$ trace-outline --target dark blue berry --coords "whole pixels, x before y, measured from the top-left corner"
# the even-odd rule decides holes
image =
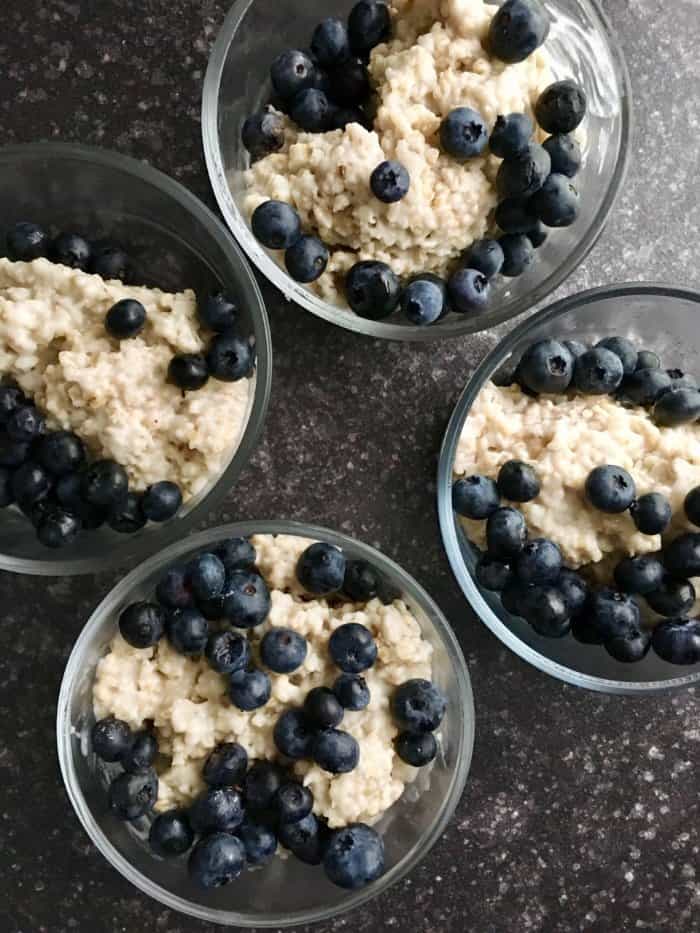
[[[501,274],[509,278],[517,277],[524,273],[534,259],[534,248],[528,236],[524,234],[506,234],[498,240],[504,256]]]
[[[684,509],[687,519],[694,525],[700,527],[700,486],[692,489],[687,495],[684,501]]]
[[[553,541],[541,537],[527,542],[516,558],[514,566],[516,574],[521,583],[528,585],[553,583],[558,580],[563,564],[561,551]]]
[[[72,268],[87,270],[91,260],[91,248],[87,240],[74,233],[60,233],[51,245],[50,252],[51,259],[56,262]]]
[[[251,658],[250,643],[246,637],[236,632],[227,630],[211,634],[207,642],[205,653],[209,664],[212,669],[220,673],[231,674],[247,667]]]
[[[223,563],[227,571],[252,568],[255,564],[257,557],[255,549],[251,543],[247,538],[239,537],[234,537],[217,546],[214,551],[219,558]]]
[[[355,264],[348,272],[345,283],[345,290],[348,303],[352,310],[360,316],[372,320],[381,320],[395,311],[399,303],[401,288],[400,280],[385,263],[374,261],[362,261]]]
[[[621,390],[624,398],[638,405],[647,406],[652,406],[662,393],[672,387],[672,380],[665,371],[658,369],[641,369],[634,372],[624,380]]]
[[[397,755],[404,761],[414,767],[422,767],[433,761],[437,754],[438,747],[436,739],[432,733],[419,734],[408,732],[401,732],[397,738],[395,744]]]
[[[320,89],[314,87],[301,90],[293,99],[290,111],[290,116],[300,129],[306,132],[315,133],[320,133],[327,130],[331,105],[325,93]]]
[[[185,810],[174,809],[159,814],[153,822],[149,834],[149,843],[153,851],[158,855],[164,858],[179,856],[188,851],[193,845],[195,837]]]
[[[590,645],[603,645],[605,639],[599,630],[595,619],[588,613],[582,612],[572,619],[571,628],[571,633],[574,639],[580,643]],[[633,629],[631,634],[636,634],[637,629]],[[624,633],[621,637],[627,637]]]
[[[209,629],[208,622],[198,610],[193,608],[173,610],[166,618],[166,630],[168,638],[177,652],[188,656],[196,656],[204,653],[209,635]]]
[[[125,608],[120,615],[119,622],[120,633],[123,639],[134,648],[143,649],[153,646],[161,639],[165,630],[165,614],[162,608],[155,603],[140,601],[132,604]]]
[[[507,562],[516,557],[522,550],[527,539],[527,529],[524,517],[519,511],[511,507],[501,507],[492,513],[487,520],[486,533],[488,552],[493,557]]]
[[[501,601],[504,609],[513,616],[522,616],[525,589],[513,574],[512,577],[506,585],[501,593]]]
[[[368,120],[363,111],[356,107],[341,107],[333,105],[330,110],[328,121],[328,130],[340,129],[344,129],[350,124],[357,123],[366,128],[368,125]]]
[[[497,482],[499,494],[510,501],[521,502],[528,502],[534,499],[539,495],[541,487],[540,481],[534,468],[525,462],[517,460],[509,460],[499,470]]]
[[[665,547],[663,554],[663,563],[669,573],[682,579],[700,576],[700,533],[691,533],[681,535]]]
[[[158,751],[158,745],[155,735],[150,731],[145,729],[135,733],[133,742],[121,760],[122,767],[129,773],[140,773],[148,771],[154,764]]]
[[[539,97],[535,107],[535,116],[540,127],[548,133],[553,134],[567,134],[573,132],[583,120],[586,110],[586,96],[582,88],[575,81],[568,79],[553,83],[544,90]]]
[[[595,348],[585,352],[576,359],[573,378],[575,387],[582,393],[590,395],[602,395],[614,393],[622,382],[624,375],[623,365],[619,357],[611,351],[604,348]]]
[[[365,680],[362,676],[343,673],[336,680],[333,686],[333,690],[344,709],[355,711],[365,709],[369,704],[371,697],[370,692]]]
[[[209,379],[209,372],[206,359],[202,354],[176,354],[170,361],[168,369],[168,381],[181,389],[187,391],[195,391],[201,389]]]
[[[227,574],[222,595],[224,615],[234,627],[247,629],[255,627],[263,623],[269,614],[271,603],[269,590],[264,580],[258,573],[242,570],[234,570]]]
[[[264,635],[260,645],[260,654],[263,664],[275,673],[284,674],[289,674],[298,669],[303,663],[306,657],[308,648],[306,640],[302,635],[289,628],[276,627],[271,629]]]
[[[545,41],[549,32],[550,23],[548,14],[539,0],[508,0],[498,9],[490,24],[488,38],[488,47],[491,54],[496,58],[508,63],[514,63],[524,61]]]
[[[577,190],[566,175],[552,173],[544,182],[539,190],[532,197],[532,208],[537,218],[546,226],[559,228],[569,226],[574,223],[580,212],[580,198]]]
[[[363,61],[355,57],[339,64],[330,71],[330,97],[338,104],[344,107],[357,107],[362,105],[370,95],[370,84],[368,71]]]
[[[244,795],[247,809],[262,813],[271,807],[275,794],[284,781],[284,774],[278,766],[270,762],[260,761],[252,765],[245,779]]]
[[[158,792],[158,778],[155,771],[151,769],[143,773],[132,774],[127,772],[121,774],[112,782],[109,788],[109,806],[113,814],[119,819],[125,821],[134,821],[150,812],[156,803]]]
[[[488,278],[476,269],[463,268],[456,271],[448,280],[447,287],[451,307],[455,311],[461,313],[481,312],[487,308],[490,298],[491,287]]]
[[[115,508],[110,511],[107,519],[110,527],[115,531],[126,534],[136,533],[146,525],[147,521],[141,507],[141,497],[134,493],[128,493]]]
[[[605,642],[605,649],[614,659],[624,663],[635,663],[641,660],[648,654],[651,644],[651,633],[641,629],[623,636],[610,639]]]
[[[497,225],[504,233],[513,234],[526,234],[537,222],[537,218],[533,213],[529,198],[506,198],[497,205],[494,217]]]
[[[131,273],[131,261],[127,253],[118,245],[110,242],[92,243],[92,255],[89,267],[90,272],[100,276],[107,280],[126,280]]]
[[[105,320],[105,327],[109,334],[119,339],[126,339],[136,337],[143,329],[146,322],[146,310],[141,302],[131,299],[123,299],[114,304],[107,313]]]
[[[677,665],[692,665],[700,663],[700,619],[675,619],[662,623],[655,628],[652,635],[652,645],[657,655],[669,663]]]
[[[492,557],[488,554],[482,554],[475,567],[475,576],[480,586],[487,590],[494,592],[499,592],[505,589],[511,580],[513,575],[509,564]]]
[[[586,497],[593,507],[609,514],[616,514],[621,513],[629,509],[635,498],[636,490],[634,481],[631,475],[621,467],[612,465],[605,465],[594,469],[587,478],[585,486]]]
[[[39,442],[37,449],[37,457],[40,463],[51,473],[58,476],[70,473],[81,468],[85,460],[86,455],[85,448],[81,440],[71,431],[58,431],[46,434]]]
[[[391,20],[388,5],[380,0],[360,0],[351,10],[348,21],[348,33],[353,51],[357,54],[367,54],[378,45],[388,39],[391,33]]]
[[[50,244],[49,238],[45,231],[39,225],[26,221],[15,223],[13,228],[7,233],[6,242],[9,259],[15,261],[30,262],[36,259],[47,255]]]
[[[671,388],[660,396],[654,405],[652,415],[654,422],[660,426],[677,426],[695,422],[700,416],[700,391],[692,388]]]
[[[311,813],[297,822],[280,824],[278,836],[280,843],[289,850],[301,861],[307,864],[316,865],[321,863],[325,847],[323,828],[314,814]]]
[[[569,615],[572,617],[576,616],[585,606],[588,596],[589,589],[588,585],[582,577],[577,572],[567,568],[562,568],[557,583],[557,588],[561,593],[565,601]]]
[[[270,107],[249,116],[243,124],[241,136],[243,144],[250,154],[253,160],[257,160],[280,150],[284,144],[285,126],[283,118]]]
[[[328,728],[338,726],[344,717],[344,708],[335,693],[327,687],[317,687],[309,691],[304,702],[303,712],[307,720],[316,728]]]
[[[221,291],[209,293],[204,301],[198,304],[198,316],[203,326],[217,333],[227,333],[235,327],[239,316],[239,309],[237,304]]]
[[[348,733],[337,729],[331,728],[319,732],[313,740],[311,753],[314,761],[319,767],[328,772],[334,774],[349,773],[358,766],[360,755],[360,748],[356,739]]]
[[[672,382],[671,388],[698,388],[698,383],[696,377],[684,372],[683,370],[677,368],[673,369],[667,369],[666,372]]]
[[[314,57],[318,63],[324,67],[333,67],[344,61],[350,57],[350,44],[348,32],[344,22],[336,17],[327,17],[318,24],[313,33],[310,47]]]
[[[662,581],[659,587],[652,592],[647,592],[646,600],[651,609],[660,615],[667,617],[681,617],[687,615],[693,608],[696,598],[696,592],[692,583],[688,580],[677,579],[667,575]]]
[[[383,840],[376,830],[364,824],[355,823],[333,832],[323,858],[323,867],[328,878],[335,884],[344,889],[355,890],[366,886],[380,877],[384,873],[385,857]]]
[[[615,638],[624,637],[631,633],[637,633],[640,629],[640,613],[638,605],[629,595],[615,591],[611,588],[605,587],[591,593],[589,598],[588,607],[589,621],[593,629],[600,637],[603,642]]]
[[[638,352],[633,342],[626,338],[617,336],[612,336],[600,340],[595,346],[599,348],[601,347],[609,350],[619,357],[623,365],[623,372],[625,376],[629,376],[636,371],[638,356]]]
[[[543,147],[535,142],[530,142],[524,151],[514,158],[501,162],[496,179],[496,189],[501,199],[512,198],[526,198],[531,196],[542,189],[551,171],[551,161],[549,155]],[[534,214],[533,221],[537,218]]]
[[[217,336],[210,342],[206,357],[207,367],[210,375],[217,380],[227,382],[235,382],[248,377],[254,368],[255,352],[249,341],[234,334],[222,334]]]
[[[343,624],[334,630],[329,640],[328,646],[330,655],[335,664],[346,673],[356,674],[361,673],[374,665],[377,657],[377,645],[369,629],[363,625],[351,622]]]
[[[82,527],[81,520],[74,514],[64,509],[57,507],[50,507],[36,522],[38,540],[46,547],[57,549],[70,545],[75,541]]]
[[[489,140],[489,145],[492,153],[496,156],[503,159],[512,159],[523,153],[527,148],[534,132],[534,126],[530,117],[523,113],[514,113],[506,115],[498,115]]]
[[[269,200],[259,205],[254,212],[251,219],[252,230],[257,239],[266,247],[273,250],[286,250],[296,242],[301,234],[301,222],[299,216],[292,206],[284,202],[273,200]]]
[[[278,718],[273,730],[273,739],[279,752],[291,759],[302,759],[310,756],[316,728],[308,720],[302,710],[288,709]]]
[[[245,850],[242,840],[228,833],[215,833],[202,838],[193,849],[188,862],[189,875],[198,886],[205,889],[212,889],[224,886],[234,880],[242,873],[245,866]]]
[[[343,584],[346,567],[346,559],[341,549],[335,546],[321,542],[317,542],[308,547],[302,554],[298,561],[296,571],[298,579],[302,586],[311,593],[321,596],[340,590]]]
[[[644,595],[658,590],[664,579],[664,569],[662,563],[655,557],[651,555],[640,555],[623,558],[617,565],[614,571],[615,582],[621,591],[633,594]]]
[[[378,574],[370,564],[363,560],[346,561],[346,566],[342,588],[344,593],[352,600],[359,602],[367,602],[377,597],[379,590],[380,582]]]
[[[290,276],[296,281],[303,283],[309,283],[315,281],[325,272],[329,258],[329,251],[323,242],[315,236],[301,236],[294,245],[288,248],[285,254],[285,265]]]
[[[580,169],[582,162],[582,155],[580,147],[574,136],[564,134],[556,134],[544,140],[543,147],[550,156],[552,172],[569,177],[574,177]]]
[[[406,731],[419,733],[434,732],[440,725],[444,717],[447,705],[446,697],[436,685],[424,679],[413,679],[405,682],[396,689],[391,701],[391,706],[394,718],[401,729]]]
[[[263,671],[255,669],[250,671],[238,670],[231,675],[230,688],[230,697],[233,704],[243,711],[251,711],[263,707],[269,700],[271,693],[271,684],[269,676]]]
[[[311,58],[303,51],[292,49],[283,52],[273,61],[270,71],[272,84],[276,93],[284,100],[290,100],[297,94],[305,89],[316,86],[318,78],[316,66]]]
[[[488,142],[488,128],[482,116],[476,111],[468,107],[460,107],[452,110],[442,122],[440,128],[440,139],[443,150],[458,161],[466,161],[482,153]]]
[[[276,793],[273,802],[273,807],[278,816],[280,823],[285,824],[297,822],[309,815],[312,810],[314,799],[310,789],[296,782],[283,783]]]
[[[45,420],[42,414],[33,406],[24,406],[15,410],[7,419],[6,428],[9,437],[15,441],[22,443],[29,443],[42,435],[45,430]]]
[[[504,257],[502,248],[497,240],[485,238],[475,241],[466,251],[462,259],[465,267],[477,270],[490,279],[499,273],[503,265]]]
[[[536,633],[546,638],[560,638],[567,635],[571,627],[569,608],[563,594],[555,585],[535,585],[523,589],[523,603],[521,609],[521,615],[529,622]]]
[[[544,244],[547,239],[549,234],[547,229],[541,221],[537,220],[532,228],[525,233],[527,237],[534,249],[537,249]],[[565,341],[565,343],[578,343],[575,341]]]
[[[641,350],[638,355],[637,370],[648,369],[659,369],[661,366],[661,362],[659,356],[654,352],[647,350]]]
[[[27,405],[27,400],[24,394],[18,387],[11,385],[0,385],[0,424],[6,424],[12,414],[18,409]]]
[[[243,819],[244,813],[243,805],[240,794],[234,789],[229,787],[213,787],[205,790],[194,800],[189,809],[189,817],[192,828],[196,833],[227,832],[232,832],[239,826]]]
[[[122,466],[111,460],[100,460],[92,463],[82,475],[81,482],[81,491],[83,499],[89,504],[103,508],[112,508],[118,505],[128,491],[128,475]]]
[[[587,351],[588,347],[580,341],[574,340],[565,340],[563,343],[571,353],[574,360]]]
[[[669,501],[661,493],[649,493],[638,498],[630,507],[630,512],[637,529],[641,532],[649,535],[662,534],[669,526],[672,516],[672,509]]]
[[[454,510],[461,516],[475,520],[485,520],[500,507],[500,497],[496,483],[492,479],[478,475],[473,475],[455,481],[452,488],[452,502]]]
[[[93,751],[101,760],[111,763],[120,761],[128,751],[133,741],[133,734],[128,724],[124,721],[111,716],[95,722],[91,732],[91,738]]]
[[[212,553],[202,553],[189,561],[185,568],[185,572],[188,586],[197,601],[202,600],[214,599],[222,594],[226,577],[226,570],[220,558]]]
[[[210,752],[204,764],[203,773],[204,780],[210,787],[231,787],[241,784],[245,778],[248,764],[248,756],[246,751],[240,744],[233,742],[219,744]]]
[[[187,578],[184,567],[176,566],[168,569],[156,586],[156,596],[160,604],[169,609],[182,609],[194,607],[194,597]]]
[[[52,484],[51,475],[41,466],[31,461],[27,461],[12,474],[11,487],[13,496],[23,510],[30,510],[32,506],[49,494]]]
[[[247,863],[252,866],[264,865],[272,859],[277,849],[277,838],[273,830],[246,817],[236,832],[244,846]]]
[[[141,506],[143,513],[149,521],[161,523],[172,519],[178,512],[182,504],[182,494],[178,485],[169,481],[161,481],[148,487],[142,495]]]
[[[408,171],[399,161],[389,160],[381,163],[375,168],[370,177],[370,188],[377,199],[385,203],[394,203],[403,199],[408,193],[410,186],[410,177]]]

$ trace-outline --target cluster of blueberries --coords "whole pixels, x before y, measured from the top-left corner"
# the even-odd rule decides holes
[[[186,810],[176,809],[159,815],[151,825],[150,842],[155,852],[163,857],[181,855],[192,848],[196,835],[202,836],[189,857],[190,876],[203,887],[217,887],[236,878],[246,864],[259,865],[271,860],[279,842],[306,864],[323,864],[328,877],[341,887],[358,888],[376,879],[383,872],[384,856],[382,838],[365,824],[354,824],[333,832],[313,814],[313,794],[276,763],[258,761],[249,768],[247,751],[237,743],[225,743],[212,750],[203,769],[207,789]],[[265,622],[271,605],[267,585],[255,567],[256,551],[248,539],[235,538],[168,571],[156,586],[156,601],[131,604],[122,612],[119,622],[121,637],[138,649],[154,646],[165,634],[175,649],[188,656],[205,656],[212,669],[228,677],[230,701],[241,710],[251,711],[266,705],[271,693],[270,676],[260,667],[253,666],[249,639],[228,627],[249,630]],[[361,674],[374,664],[378,649],[367,627],[350,622],[335,629],[329,641],[329,654],[341,672],[331,688],[317,687],[308,692],[302,708],[283,712],[273,730],[274,743],[285,762],[310,758],[328,773],[348,773],[358,765],[360,749],[352,734],[338,729],[346,711],[364,710],[370,703],[370,690]],[[127,723],[110,717],[95,723],[92,734],[93,750],[103,761],[120,762],[124,771],[110,783],[109,806],[119,819],[136,820],[151,812],[158,796],[158,778],[154,766],[158,750],[156,739],[148,728],[133,734]],[[402,731],[396,741],[397,755],[417,768],[433,760],[438,749],[434,734],[446,711],[446,698],[434,684],[417,678],[399,686],[392,697],[392,713]],[[300,555],[296,576],[307,591],[318,597],[342,593],[360,602],[376,597],[381,583],[372,567],[364,561],[347,561],[341,549],[317,542]],[[308,649],[305,639],[290,628],[274,627],[260,640],[261,665],[278,674],[291,674],[303,664]],[[211,628],[209,621],[223,622],[227,628]]]
[[[418,326],[432,325],[451,311],[466,313],[485,310],[490,298],[490,280],[499,273],[508,277],[520,276],[534,259],[534,251],[547,239],[547,228],[571,225],[579,214],[579,196],[571,181],[581,167],[581,151],[572,133],[582,121],[587,106],[584,92],[575,82],[568,80],[554,83],[541,94],[534,111],[539,124],[550,135],[542,146],[532,141],[535,126],[528,115],[517,113],[498,117],[490,138],[487,125],[479,113],[468,107],[458,107],[449,113],[440,126],[441,148],[460,163],[482,154],[488,145],[492,153],[503,160],[495,184],[501,199],[493,219],[503,234],[498,240],[489,238],[477,241],[465,252],[460,267],[447,282],[428,272],[413,277],[404,285],[385,262],[358,261],[347,274],[345,288],[348,304],[359,315],[376,321],[386,318],[399,307],[409,322]],[[347,27],[337,17],[324,20],[314,32],[310,54],[295,49],[283,53],[271,65],[272,85],[294,121],[304,130],[315,133],[338,128],[355,121],[367,126],[367,115],[360,109],[371,92],[362,56],[388,37],[391,25],[386,3],[363,0],[352,9]],[[285,263],[290,276],[301,283],[313,282],[325,271],[329,257],[327,246],[317,237],[303,234],[298,212],[290,205],[273,199],[258,206],[251,220],[254,236],[268,249],[285,251]],[[538,0],[507,0],[493,17],[488,40],[491,53],[508,63],[522,61],[546,40],[550,20]],[[254,159],[279,150],[284,142],[284,122],[269,108],[246,119],[242,139]],[[410,190],[410,174],[400,162],[391,159],[375,167],[369,182],[373,195],[386,204],[402,200]],[[332,103],[334,93],[343,106]]]

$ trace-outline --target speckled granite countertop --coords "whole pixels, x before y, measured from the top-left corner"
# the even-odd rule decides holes
[[[436,452],[457,393],[494,338],[485,336],[425,347],[362,340],[287,305],[266,285],[276,354],[273,398],[265,438],[236,491],[212,521],[251,517],[297,517],[340,528],[380,547],[406,567],[434,594],[458,631],[472,674],[477,706],[477,742],[468,788],[448,831],[413,875],[367,907],[315,930],[500,933],[649,930],[682,932],[700,930],[700,826],[698,770],[700,766],[700,701],[696,692],[644,700],[590,695],[553,681],[516,659],[473,619],[451,575],[440,544],[434,509]],[[4,0],[0,38],[0,138],[4,143],[50,137],[108,146],[150,161],[212,203],[200,146],[199,102],[209,49],[228,5],[220,0]],[[87,840],[63,793],[54,750],[55,705],[63,666],[84,619],[117,577],[109,574],[73,581],[0,577],[0,780],[0,928],[6,933],[213,933],[215,928],[178,916],[143,897],[104,862]],[[637,120],[630,180],[604,235],[581,269],[561,288],[561,294],[626,279],[658,279],[700,288],[697,136],[700,123],[700,9],[697,0],[606,0],[605,4],[624,45],[632,75]],[[317,463],[312,453],[322,444],[326,455]]]

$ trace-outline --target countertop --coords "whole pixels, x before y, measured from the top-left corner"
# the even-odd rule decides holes
[[[396,559],[435,596],[458,633],[470,667],[477,706],[477,743],[467,789],[448,830],[412,875],[362,910],[314,928],[318,933],[393,930],[417,933],[549,933],[700,930],[700,824],[698,770],[700,766],[700,699],[696,691],[639,700],[594,695],[558,683],[519,661],[474,619],[451,575],[440,541],[434,506],[436,453],[451,410],[468,376],[494,339],[485,335],[422,347],[358,338],[287,304],[266,285],[275,351],[274,389],[264,438],[236,490],[212,521],[273,517],[311,520],[352,533]],[[101,145],[147,160],[171,174],[213,205],[200,146],[199,107],[208,52],[228,5],[221,0],[4,0],[0,41],[0,138],[3,143],[49,138]],[[55,705],[64,662],[88,614],[115,581],[117,573],[76,580],[43,580],[0,575],[0,839],[0,928],[7,933],[211,933],[216,929],[166,910],[131,887],[93,849],[68,803],[57,768],[54,738]],[[605,6],[627,54],[636,105],[636,126],[628,184],[597,246],[559,294],[623,280],[658,280],[700,288],[698,146],[700,122],[700,9],[696,0],[607,0]]]

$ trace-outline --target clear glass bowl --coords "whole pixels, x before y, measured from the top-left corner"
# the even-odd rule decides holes
[[[77,640],[65,671],[58,704],[57,737],[60,766],[69,797],[90,838],[108,861],[141,890],[175,910],[212,922],[234,926],[277,927],[323,920],[355,907],[378,895],[412,869],[442,834],[460,799],[470,767],[474,736],[474,707],[468,670],[456,638],[440,610],[424,590],[396,564],[372,548],[340,534],[306,524],[286,522],[247,522],[211,529],[191,537],[158,554],[124,578],[98,606]],[[266,868],[247,873],[242,880],[218,891],[202,891],[190,883],[183,862],[159,861],[149,851],[144,833],[116,820],[108,811],[106,787],[98,762],[89,751],[89,735],[94,719],[92,708],[92,686],[97,663],[104,654],[117,629],[118,616],[126,604],[149,595],[165,567],[232,535],[291,534],[329,542],[343,548],[349,557],[368,560],[411,607],[434,651],[434,679],[449,698],[448,713],[441,727],[441,751],[432,768],[426,770],[377,824],[385,839],[387,869],[382,878],[364,890],[349,893],[329,883],[319,868],[313,869],[293,859],[276,859]]]
[[[122,242],[136,263],[136,279],[141,283],[175,291],[190,287],[202,295],[217,283],[238,299],[243,313],[243,329],[255,337],[258,363],[251,385],[246,425],[226,467],[171,521],[162,525],[150,525],[135,535],[118,534],[106,528],[81,534],[74,545],[55,552],[38,543],[31,523],[13,508],[0,512],[0,569],[29,574],[60,575],[88,573],[141,558],[188,533],[219,504],[235,482],[254,449],[263,427],[270,391],[272,367],[270,331],[262,295],[246,261],[222,223],[193,194],[173,180],[141,162],[108,151],[66,144],[41,143],[0,148],[0,200],[3,230],[20,220],[31,219],[50,228],[78,231],[93,239],[108,238]],[[4,236],[0,238],[0,255],[4,255]]]
[[[628,158],[631,127],[631,88],[623,53],[598,0],[544,0],[553,22],[547,45],[555,77],[574,77],[585,88],[588,98],[584,166],[577,180],[581,195],[581,215],[571,228],[554,231],[525,275],[517,279],[500,279],[489,311],[480,315],[452,314],[431,327],[417,328],[407,323],[365,320],[347,309],[324,302],[309,289],[293,281],[275,260],[255,239],[243,209],[244,189],[243,174],[250,161],[241,141],[241,127],[246,116],[262,107],[270,98],[269,65],[283,48],[307,46],[316,23],[328,15],[347,16],[353,0],[309,0],[301,4],[293,0],[237,0],[230,9],[213,50],[204,85],[202,123],[205,155],[211,182],[224,218],[252,262],[289,299],[326,320],[356,332],[382,338],[422,341],[477,332],[518,316],[548,296],[582,261],[600,234],[622,184]]]
[[[477,555],[452,508],[453,465],[459,439],[473,403],[485,384],[496,374],[510,374],[527,346],[546,337],[582,340],[589,343],[610,335],[625,335],[641,346],[659,353],[666,367],[677,367],[696,373],[700,356],[700,331],[698,327],[700,293],[661,285],[627,284],[595,289],[568,297],[531,317],[497,345],[472,376],[453,413],[441,449],[438,473],[438,506],[441,531],[450,564],[462,590],[478,617],[515,653],[544,672],[575,685],[607,693],[646,694],[700,683],[700,664],[686,669],[666,663],[652,652],[641,662],[630,665],[615,661],[602,647],[579,644],[571,635],[563,639],[547,639],[538,635],[527,623],[505,611],[498,596],[479,587],[473,575]]]

